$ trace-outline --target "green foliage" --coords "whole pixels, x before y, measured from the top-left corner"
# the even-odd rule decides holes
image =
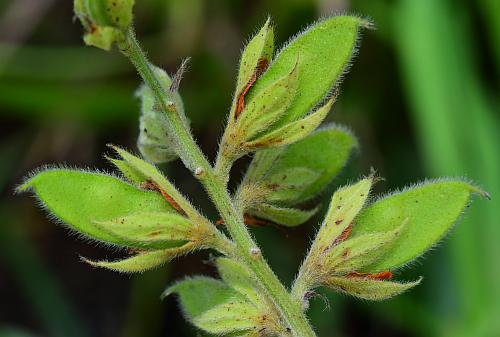
[[[463,181],[441,181],[424,184],[390,196],[365,207],[374,181],[374,175],[338,189],[332,197],[328,211],[290,293],[280,282],[267,264],[260,249],[245,226],[245,222],[268,220],[287,226],[296,226],[306,221],[317,211],[300,209],[302,204],[316,197],[343,167],[356,143],[355,138],[344,129],[330,126],[317,130],[334,104],[339,83],[355,51],[360,28],[370,26],[368,21],[352,16],[334,16],[317,23],[295,38],[271,61],[274,49],[274,29],[269,19],[248,44],[242,54],[234,99],[215,165],[211,165],[194,141],[178,90],[185,62],[173,78],[148,61],[131,28],[133,1],[95,1],[75,0],[75,11],[87,31],[85,42],[107,50],[115,42],[136,67],[145,82],[138,92],[142,105],[138,146],[146,161],[118,147],[113,147],[120,158],[108,158],[130,183],[106,174],[64,169],[44,170],[27,180],[18,190],[31,189],[52,214],[78,232],[97,240],[130,248],[133,255],[117,261],[85,261],[92,265],[126,273],[141,272],[161,265],[175,257],[197,249],[210,248],[219,252],[214,261],[222,280],[200,276],[183,280],[167,288],[162,296],[177,294],[187,319],[200,329],[215,335],[313,337],[315,333],[305,315],[309,296],[315,288],[325,286],[363,299],[378,300],[390,298],[419,284],[421,279],[410,283],[390,282],[391,271],[419,256],[442,238],[466,207],[473,193],[484,193]],[[226,231],[222,231],[198,211],[153,164],[171,161],[178,156],[203,185],[219,212]],[[236,159],[250,152],[257,153],[234,197],[230,195],[227,186],[231,167]]]
[[[92,238],[108,243],[127,246],[127,242],[120,238],[115,236],[104,230],[96,223],[100,221],[108,221],[126,215],[138,212],[173,212],[173,208],[166,204],[160,194],[138,189],[112,176],[101,173],[95,173],[66,169],[48,169],[38,173],[29,179],[19,187],[18,191],[32,190],[47,209],[57,218],[75,230]]]
[[[307,221],[316,211],[305,211],[290,207],[297,205],[314,197],[326,187],[346,163],[352,150],[356,145],[356,141],[350,133],[339,127],[333,126],[321,128],[302,140],[285,147],[273,149],[258,151],[247,172],[242,186],[257,186],[262,189],[262,202],[254,203],[246,210],[249,214],[287,226],[298,225]],[[245,192],[243,188],[241,192],[255,197],[254,189],[250,188]]]
[[[474,193],[485,194],[481,190],[463,181],[457,180],[442,180],[444,181],[428,182],[410,188],[400,193],[393,194],[376,202],[360,213],[353,228],[352,235],[356,236],[369,232],[392,230],[399,227],[406,218],[408,222],[400,236],[394,243],[394,248],[389,251],[387,255],[376,263],[367,268],[371,271],[393,269],[403,266],[424,253],[443,238],[463,213],[469,203],[470,198]]]
[[[182,246],[193,234],[195,228],[189,220],[182,216],[176,213],[154,212],[137,212],[111,220],[103,221],[94,221],[98,228],[114,237],[121,239],[124,244],[130,247],[161,249]]]
[[[257,34],[253,37],[245,48],[241,56],[239,72],[236,88],[235,98],[239,97],[255,75],[257,70],[259,71],[259,63],[261,64],[265,63],[269,64],[272,59],[274,48],[274,33],[272,23],[269,17],[264,25]],[[266,69],[261,69],[261,71]]]
[[[336,274],[345,274],[362,270],[366,267],[378,261],[382,255],[388,251],[399,236],[404,227],[401,226],[393,230],[385,232],[366,234],[351,238],[333,247],[326,255],[326,266]]]
[[[412,282],[402,283],[386,281],[375,280],[367,278],[363,278],[353,277],[349,278],[337,277],[332,277],[327,280],[327,286],[328,286],[342,293],[354,296],[361,299],[376,301],[385,300],[400,294],[420,284],[422,279]]]
[[[151,251],[145,251],[124,259],[115,261],[93,261],[83,258],[83,260],[93,266],[104,268],[123,273],[133,273],[142,272],[159,267],[179,255],[186,252],[185,247],[180,249],[157,250]]]
[[[222,171],[226,171],[230,162],[249,152],[271,147],[278,147],[299,141],[315,130],[322,122],[330,110],[335,100],[334,92],[340,81],[341,75],[345,72],[356,47],[359,28],[371,26],[368,21],[352,16],[334,16],[314,25],[287,44],[271,63],[268,70],[261,74],[266,67],[254,67],[259,58],[255,56],[255,45],[271,44],[272,40],[266,40],[269,20],[243,53],[242,64],[245,68],[247,55],[253,55],[251,65],[245,72],[255,71],[254,76],[240,94],[241,83],[239,82],[228,125],[224,134],[219,154]],[[245,102],[251,103],[245,106]]]
[[[259,133],[263,132],[279,119],[288,109],[296,93],[298,82],[297,73],[298,75],[296,64],[291,71],[283,77],[272,83],[262,91],[261,95],[251,100],[245,108],[244,113],[237,119],[235,134],[240,134],[242,139],[247,140],[253,140]]]
[[[373,182],[373,177],[363,179],[355,184],[343,187],[337,190],[332,197],[324,222],[317,235],[316,239],[321,250],[332,245],[352,224],[355,217],[363,207],[369,195]],[[311,250],[312,255],[315,250]]]
[[[294,227],[302,224],[309,220],[313,216],[315,215],[318,209],[317,208],[310,210],[303,210],[294,208],[280,207],[265,203],[261,203],[248,210],[248,214],[255,216],[262,219],[268,220],[274,223],[289,227]]]
[[[334,102],[334,98],[330,98],[325,104],[302,119],[288,123],[254,140],[245,143],[243,147],[250,149],[261,149],[271,147],[278,147],[296,142],[304,138],[315,130],[324,120],[331,108]]]
[[[205,277],[197,277],[184,280],[170,287],[164,292],[163,296],[167,296],[173,293],[177,293],[184,312],[188,319],[196,326],[210,333],[217,334],[225,334],[237,332],[251,332],[256,326],[261,317],[259,310],[242,295],[222,282],[217,280]]]
[[[249,98],[260,96],[264,88],[277,79],[287,74],[297,62],[299,84],[295,98],[288,112],[276,125],[281,126],[301,118],[308,113],[329,94],[338,82],[349,63],[355,50],[360,27],[370,27],[370,23],[366,20],[353,16],[333,16],[313,25],[294,39],[280,51],[267,71],[249,92]]]
[[[244,264],[229,258],[218,258],[215,263],[223,281],[204,277],[197,277],[184,280],[166,289],[162,296],[167,296],[176,292],[179,296],[181,305],[187,318],[196,326],[210,333],[217,334],[245,335],[255,333],[260,331],[266,335],[287,335],[286,330],[282,326],[279,315],[275,310],[273,304],[261,295],[263,290],[259,285],[258,280]]]

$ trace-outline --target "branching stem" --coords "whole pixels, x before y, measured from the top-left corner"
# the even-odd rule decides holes
[[[230,234],[236,245],[237,258],[247,265],[259,281],[272,301],[276,305],[292,335],[296,337],[316,337],[315,333],[309,324],[302,310],[300,302],[292,298],[290,294],[276,276],[263,257],[259,248],[252,238],[243,221],[243,216],[237,210],[226,188],[226,176],[222,177],[217,174],[196,143],[190,131],[186,129],[177,111],[164,102],[171,101],[169,91],[162,87],[161,83],[154,73],[148,60],[137,41],[133,30],[129,28],[125,41],[120,43],[121,50],[131,61],[134,65],[146,84],[151,88],[160,107],[168,121],[168,131],[178,145],[178,153],[185,166],[193,172],[202,170],[204,174],[197,177],[201,182],[212,199],[227,227]]]

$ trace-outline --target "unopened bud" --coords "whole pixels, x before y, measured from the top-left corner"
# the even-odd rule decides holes
[[[74,12],[84,27],[86,31],[84,38],[85,43],[108,51],[114,43],[124,40],[124,33],[130,26],[132,22],[134,0],[74,0]]]

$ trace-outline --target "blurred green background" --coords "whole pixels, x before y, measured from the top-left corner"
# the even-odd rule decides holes
[[[383,303],[362,302],[326,291],[311,304],[310,316],[321,337],[409,336],[500,337],[500,206],[497,202],[500,191],[500,1],[496,0],[351,0],[141,0],[136,7],[137,32],[153,61],[173,73],[183,57],[192,56],[191,67],[180,87],[195,134],[207,154],[213,158],[231,98],[240,50],[248,37],[271,15],[276,23],[277,41],[281,43],[319,17],[337,11],[349,11],[373,18],[378,29],[364,33],[361,51],[343,85],[342,93],[329,119],[349,126],[360,139],[361,150],[327,192],[326,199],[338,185],[376,168],[385,181],[377,185],[377,194],[430,177],[463,176],[477,183],[493,195],[492,202],[475,202],[457,227],[437,249],[397,275],[398,279],[411,280],[424,275],[424,283],[413,291]],[[81,45],[81,29],[73,20],[71,0],[1,0],[0,11],[0,336],[117,337],[199,336],[182,318],[174,299],[158,300],[163,287],[174,279],[198,273],[214,274],[207,253],[180,259],[159,270],[132,277],[90,268],[79,261],[79,255],[94,258],[114,258],[121,254],[82,240],[61,227],[50,223],[29,196],[13,196],[13,189],[30,170],[52,163],[112,170],[102,157],[109,142],[135,149],[138,121],[138,101],[132,96],[139,82],[133,68],[117,53],[107,53]],[[253,230],[273,267],[284,282],[291,283],[320,217],[297,229],[260,228]],[[164,168],[177,185],[210,215],[217,216],[197,184],[178,162]],[[246,161],[241,161],[233,171],[237,178],[245,168]]]

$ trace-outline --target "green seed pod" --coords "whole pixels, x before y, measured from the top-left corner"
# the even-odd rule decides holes
[[[74,0],[74,12],[84,27],[86,31],[84,38],[85,43],[105,50],[109,50],[113,44],[124,40],[124,32],[132,25],[134,0]]]

